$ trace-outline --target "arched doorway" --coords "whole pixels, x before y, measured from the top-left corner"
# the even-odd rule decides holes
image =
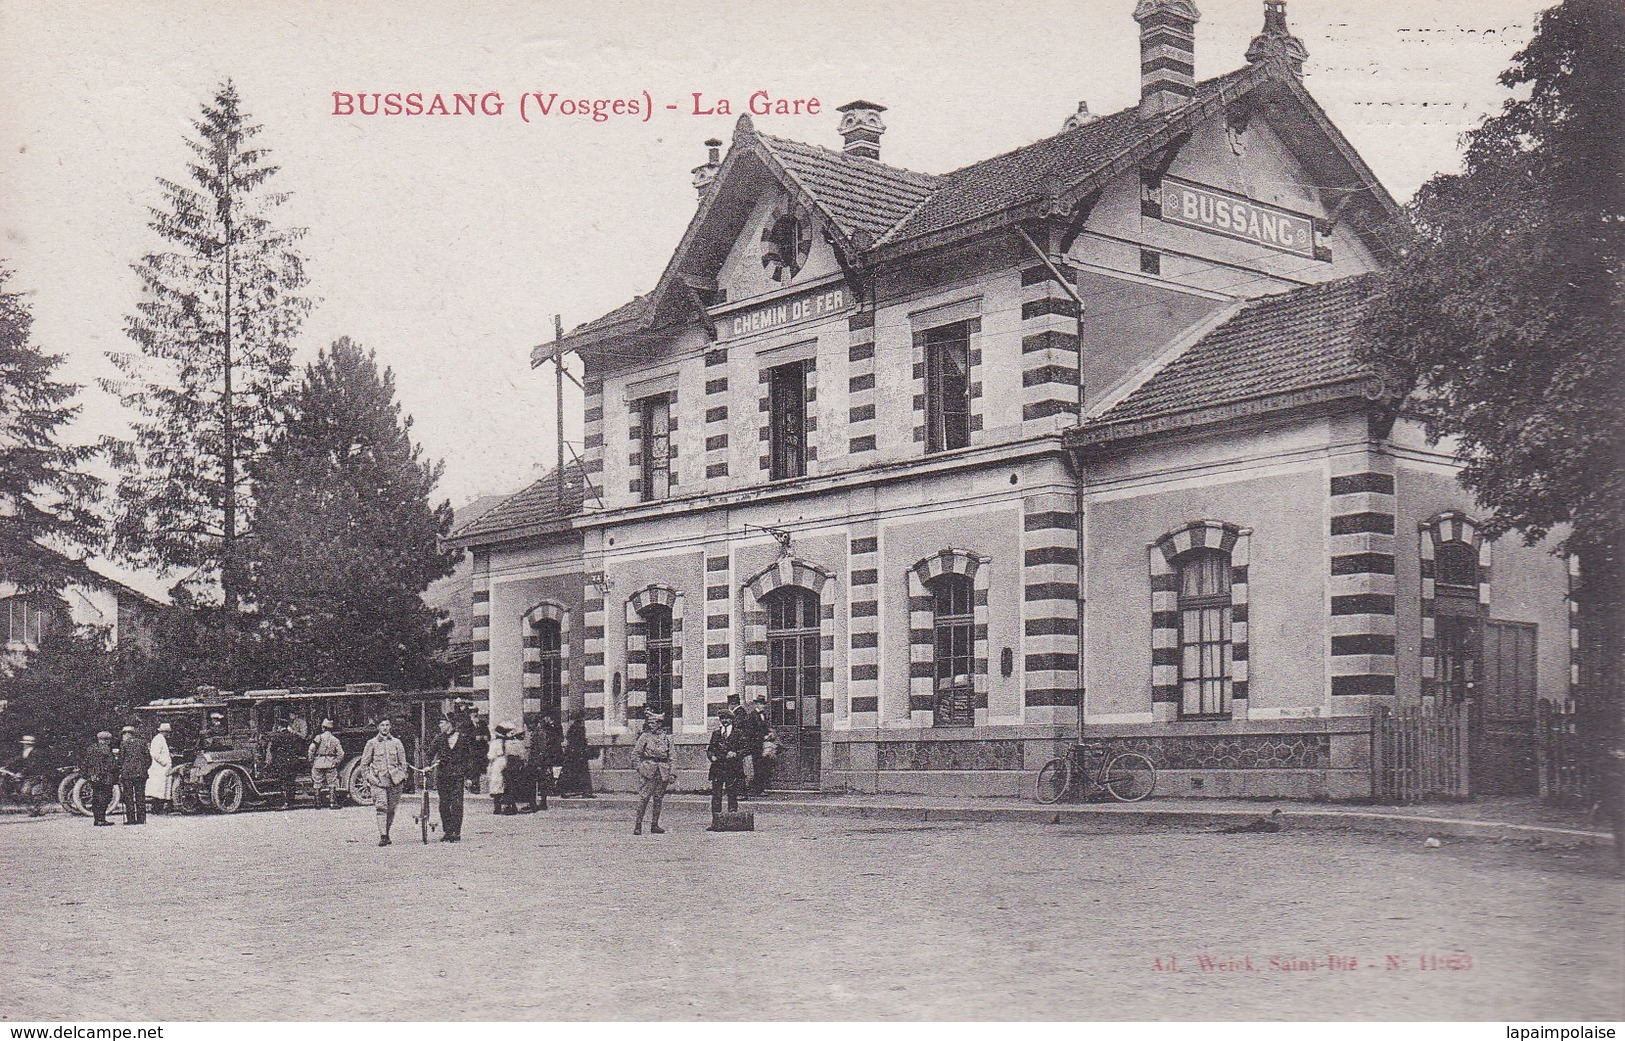
[[[817,789],[820,781],[821,737],[820,685],[821,671],[819,614],[821,605],[817,593],[797,586],[783,586],[767,594],[762,601],[767,615],[767,690],[770,723],[782,746],[773,776],[773,787]]]

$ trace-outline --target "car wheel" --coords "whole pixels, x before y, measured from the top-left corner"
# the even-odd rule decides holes
[[[344,779],[345,794],[352,805],[366,805],[371,803],[372,799],[371,787],[359,768],[359,759],[351,763],[345,770]]]
[[[78,786],[82,779],[78,771],[74,771],[65,775],[58,784],[57,791],[57,800],[63,809],[80,816],[88,815],[88,808],[76,797]]]
[[[248,793],[248,783],[245,777],[235,769],[222,769],[214,775],[210,784],[212,801],[216,810],[222,813],[230,814],[238,812],[246,802]]]

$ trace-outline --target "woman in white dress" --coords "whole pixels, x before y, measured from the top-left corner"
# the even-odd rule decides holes
[[[144,787],[144,795],[152,804],[151,813],[165,813],[172,798],[172,758],[168,743],[168,735],[171,731],[171,726],[167,721],[159,724],[158,731],[151,740],[149,748],[151,759]]]

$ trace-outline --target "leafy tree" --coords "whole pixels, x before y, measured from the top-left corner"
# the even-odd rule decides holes
[[[1604,687],[1590,693],[1616,710],[1624,704],[1625,640],[1621,639],[1625,554],[1625,320],[1620,278],[1621,237],[1625,232],[1625,163],[1618,120],[1625,103],[1625,5],[1615,0],[1568,0],[1540,15],[1535,35],[1499,80],[1519,93],[1465,138],[1465,171],[1430,179],[1407,208],[1417,235],[1366,319],[1365,342],[1376,358],[1393,365],[1417,387],[1411,403],[1433,439],[1454,438],[1464,484],[1487,512],[1487,532],[1517,531],[1531,544],[1554,532],[1582,567],[1590,675]]]
[[[439,686],[444,680],[442,658],[450,625],[421,600],[426,587],[452,572],[459,552],[440,550],[438,540],[453,523],[450,502],[430,502],[444,464],[426,461],[410,437],[411,419],[401,415],[391,370],[379,371],[374,354],[342,337],[309,366],[292,401],[286,427],[256,471],[261,504],[253,550],[254,590],[262,620],[262,682],[309,685],[380,681],[407,687]]]
[[[24,733],[38,736],[52,762],[73,763],[92,742],[98,729],[117,730],[127,705],[142,703],[121,697],[119,656],[108,647],[105,632],[93,629],[59,626],[46,629],[38,652],[0,676],[0,698],[4,699],[5,711],[0,713],[0,747],[13,748]]]
[[[69,547],[98,543],[101,529],[92,509],[101,483],[80,468],[95,451],[89,447],[61,444],[61,428],[77,414],[79,406],[70,404],[79,387],[52,379],[62,357],[45,354],[31,342],[32,313],[22,295],[8,289],[12,273],[0,266],[0,580],[22,594],[41,593],[53,596],[69,581],[93,581],[91,573]]]
[[[268,190],[277,170],[266,149],[250,146],[262,128],[248,121],[235,86],[227,80],[195,119],[187,183],[159,179],[165,206],[152,209],[150,226],[170,248],[147,255],[136,265],[144,295],[126,329],[141,351],[110,355],[126,378],[108,384],[138,416],[132,439],[107,442],[119,472],[114,536],[116,549],[136,564],[191,569],[219,585],[227,611],[237,611],[244,583],[240,544],[252,528],[254,500],[250,468],[276,432],[293,378],[292,343],[314,302],[302,292],[308,283],[297,244],[304,230],[279,227],[272,218],[287,196]]]

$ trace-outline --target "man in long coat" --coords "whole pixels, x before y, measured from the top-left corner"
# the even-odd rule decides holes
[[[105,816],[118,778],[118,763],[112,747],[112,733],[104,730],[97,733],[97,743],[87,750],[82,766],[82,776],[90,786],[91,792],[90,798],[94,826],[112,826]]]
[[[731,712],[724,710],[718,720],[718,725],[711,735],[707,753],[710,764],[709,774],[712,787],[711,808],[714,817],[722,812],[722,797],[726,791],[729,813],[737,812],[739,795],[744,782],[742,759],[746,752],[745,739]]]
[[[267,749],[269,771],[284,792],[283,810],[294,809],[297,778],[303,771],[306,743],[292,728],[289,722],[284,720],[271,735]]]
[[[466,782],[476,769],[471,754],[471,739],[448,717],[440,721],[438,734],[431,749],[431,763],[435,769],[435,782],[438,798],[443,842],[460,842],[464,813],[464,794]]]
[[[144,787],[150,763],[150,754],[147,744],[139,737],[134,726],[124,726],[118,751],[120,787],[122,791],[125,814],[125,825],[142,825],[146,823],[146,805],[144,795]]]
[[[591,750],[588,745],[584,717],[580,711],[571,713],[569,726],[565,736],[562,751],[562,770],[559,786],[560,797],[574,795],[586,798],[594,798],[590,769]]]

